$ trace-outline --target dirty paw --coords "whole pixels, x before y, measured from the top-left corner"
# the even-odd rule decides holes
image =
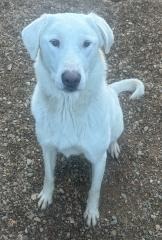
[[[38,196],[39,200],[38,203],[38,207],[42,209],[42,210],[47,208],[47,206],[49,206],[52,202],[52,193],[47,191],[42,190]]]
[[[86,222],[89,227],[92,226],[94,227],[96,225],[99,218],[99,213],[98,209],[94,208],[96,209],[92,209],[87,207],[87,208],[84,214],[84,218],[86,219]]]
[[[118,159],[120,152],[120,148],[117,142],[115,142],[111,144],[109,148],[109,153],[111,154],[112,158],[114,158]]]

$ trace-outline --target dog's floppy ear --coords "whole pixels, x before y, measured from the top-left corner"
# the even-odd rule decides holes
[[[39,17],[39,18],[35,20],[24,28],[21,34],[22,34],[22,37],[24,44],[30,55],[32,60],[35,60],[39,49],[39,39],[41,31],[43,30],[47,22],[47,20],[48,14],[43,14],[43,15]]]
[[[100,46],[104,48],[105,53],[108,53],[114,41],[114,37],[112,29],[110,27],[105,20],[101,17],[93,13],[89,13],[91,14],[88,14],[88,17],[93,25],[93,26],[97,32],[98,35],[100,39],[101,44],[102,45]]]

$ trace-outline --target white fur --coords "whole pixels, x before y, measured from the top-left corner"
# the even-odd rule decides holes
[[[129,79],[112,84],[108,86],[106,83],[106,63],[101,48],[108,52],[113,42],[113,35],[112,31],[104,19],[94,14],[90,14],[86,15],[82,14],[64,13],[65,14],[44,15],[27,26],[22,33],[22,37],[25,45],[35,63],[35,70],[37,82],[32,99],[32,113],[35,119],[37,137],[43,152],[45,170],[44,185],[39,197],[40,199],[38,205],[43,209],[52,202],[52,197],[54,189],[54,173],[57,152],[61,152],[67,157],[73,154],[79,154],[83,153],[88,160],[92,163],[92,184],[88,196],[86,211],[84,215],[87,220],[88,225],[95,225],[99,216],[98,207],[99,203],[100,189],[104,172],[108,148],[113,157],[118,157],[120,150],[117,141],[123,130],[123,114],[119,103],[118,96],[119,92],[129,90],[134,91],[133,98],[138,97],[144,93],[144,89],[142,81]],[[81,75],[81,81],[76,92],[65,92],[61,78],[61,74],[66,70],[73,70],[78,71]],[[60,43],[59,47],[52,46],[50,40],[59,39]],[[92,43],[87,48],[83,47],[83,41],[88,40]]]

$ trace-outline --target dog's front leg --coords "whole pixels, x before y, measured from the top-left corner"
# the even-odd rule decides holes
[[[99,201],[101,185],[104,173],[106,161],[107,154],[105,153],[103,157],[99,160],[97,162],[93,162],[92,165],[92,181],[90,190],[89,190],[87,203],[86,210],[84,214],[84,216],[87,220],[87,224],[89,227],[92,223],[93,226],[95,226],[99,217],[99,211],[98,209],[99,205]]]
[[[57,152],[56,151],[53,147],[49,146],[44,146],[42,147],[43,153],[44,165],[45,171],[43,188],[39,195],[38,196],[39,199],[38,206],[42,208],[40,209],[45,209],[46,207],[52,203],[53,192],[54,190],[54,173],[55,169]]]

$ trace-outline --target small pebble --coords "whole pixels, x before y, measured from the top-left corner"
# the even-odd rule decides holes
[[[127,203],[127,198],[126,194],[122,193],[121,194],[122,198],[126,201],[124,202]]]
[[[70,236],[70,232],[67,233],[67,237],[69,240]]]
[[[17,238],[17,240],[28,240],[28,237],[21,234],[19,234]]]
[[[151,217],[154,221],[156,217],[156,215],[152,214]]]
[[[152,234],[154,233],[150,230],[148,231],[151,236]]]
[[[41,219],[39,217],[36,217],[35,216],[34,221],[39,222],[41,222]]]
[[[112,217],[111,224],[113,225],[117,224],[117,217],[113,215]]]
[[[8,215],[4,216],[0,219],[3,221],[7,220],[8,216],[6,216]]]
[[[160,225],[157,224],[155,227],[157,232],[158,231],[160,230]]]
[[[69,221],[72,225],[73,224],[75,223],[73,218],[71,217],[69,217]]]
[[[111,235],[112,237],[116,237],[117,233],[116,230],[112,230],[111,233]]]
[[[145,126],[144,129],[144,131],[147,131],[149,127],[147,126]]]
[[[35,193],[31,195],[31,198],[33,201],[37,199],[38,194],[36,193]]]
[[[65,193],[63,189],[61,188],[59,188],[58,191],[59,193],[64,194]]]
[[[27,216],[31,221],[33,219],[34,215],[35,214],[31,213]]]
[[[137,155],[142,156],[143,154],[141,150],[140,149],[137,153]]]
[[[12,70],[12,64],[10,64],[7,66],[7,70],[10,71]]]
[[[161,201],[162,199],[162,195],[158,195],[158,197]]]
[[[27,165],[31,165],[33,162],[33,160],[29,159],[27,159]]]
[[[31,172],[27,173],[28,178],[29,177],[32,177],[34,175],[32,174],[34,173]]]
[[[160,74],[162,74],[162,68],[160,68],[159,71]]]

